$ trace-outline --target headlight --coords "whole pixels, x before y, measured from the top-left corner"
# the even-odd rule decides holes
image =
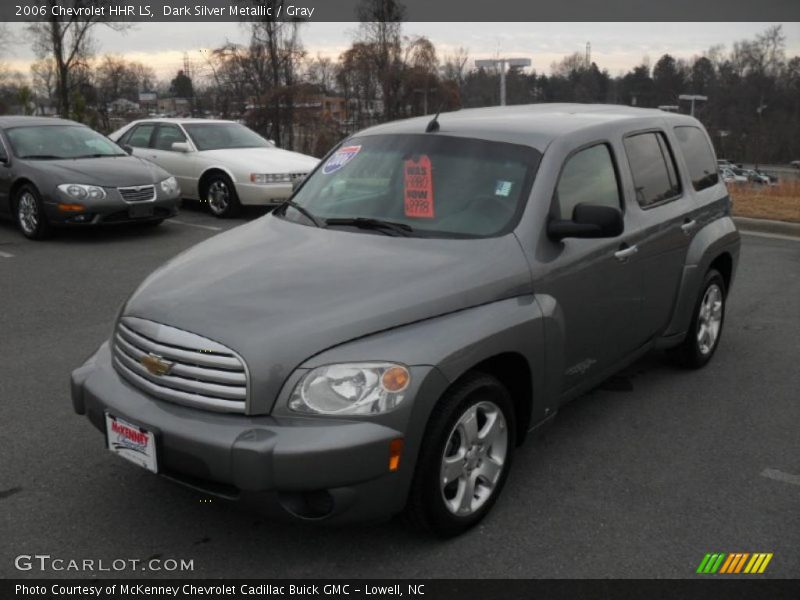
[[[160,185],[163,192],[168,195],[174,195],[179,193],[180,189],[177,180],[173,177],[169,177],[161,182]]]
[[[392,363],[347,363],[330,365],[316,368],[306,374],[296,386],[289,401],[290,409],[297,412],[334,415],[377,414],[393,410],[403,401],[410,382],[410,373],[407,367]]]
[[[102,187],[90,185],[78,184],[63,184],[58,186],[59,190],[70,198],[78,200],[84,200],[88,199],[95,200],[102,200],[106,198],[106,192]]]
[[[259,184],[288,183],[292,181],[292,177],[290,173],[260,174],[254,173],[250,175],[250,180],[252,183]]]

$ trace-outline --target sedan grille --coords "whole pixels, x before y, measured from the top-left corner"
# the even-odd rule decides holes
[[[130,187],[122,187],[118,189],[123,199],[128,202],[138,202],[155,200],[156,196],[155,185],[144,185],[146,186]]]
[[[114,337],[114,363],[117,370],[128,382],[151,396],[183,405],[220,412],[244,413],[247,405],[248,391],[248,376],[244,361],[232,350],[214,341],[179,329],[135,317],[123,317],[118,324]]]

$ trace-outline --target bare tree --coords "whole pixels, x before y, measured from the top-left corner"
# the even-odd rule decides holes
[[[394,119],[399,113],[398,97],[401,84],[402,64],[402,22],[405,17],[405,6],[395,0],[360,0],[355,12],[360,22],[360,40],[370,51],[370,58],[380,83],[383,105],[383,115],[386,120]]]
[[[79,16],[80,12],[89,8],[111,4],[111,0],[46,0],[49,15],[47,20],[28,25],[33,38],[34,49],[40,59],[53,58],[56,77],[56,94],[59,112],[66,117],[71,113],[71,94],[80,86],[73,76],[75,71],[86,67],[93,52],[91,30],[100,23],[118,30],[126,29],[126,24],[107,21],[103,17]],[[68,19],[63,20],[53,15],[52,8],[56,6],[76,9]]]

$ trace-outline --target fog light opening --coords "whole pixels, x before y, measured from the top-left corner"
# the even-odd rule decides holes
[[[335,507],[335,502],[333,497],[329,491],[325,490],[320,490],[309,492],[284,492],[279,494],[279,502],[284,509],[295,517],[312,520],[325,518],[331,514]]]

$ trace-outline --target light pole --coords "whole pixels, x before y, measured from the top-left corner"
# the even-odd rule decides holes
[[[694,116],[695,108],[695,101],[707,101],[708,97],[704,95],[692,94],[679,94],[679,100],[686,100],[691,102],[690,116]]]
[[[759,105],[756,110],[758,117],[757,151],[755,165],[755,170],[759,170],[759,163],[761,156],[762,140],[763,136],[762,113],[765,108],[767,108],[767,105],[763,103],[763,95],[760,100]]]
[[[487,68],[500,67],[500,106],[506,106],[506,66],[513,67],[526,67],[531,65],[531,60],[527,58],[500,58],[496,59],[476,60],[474,65],[479,68]]]

